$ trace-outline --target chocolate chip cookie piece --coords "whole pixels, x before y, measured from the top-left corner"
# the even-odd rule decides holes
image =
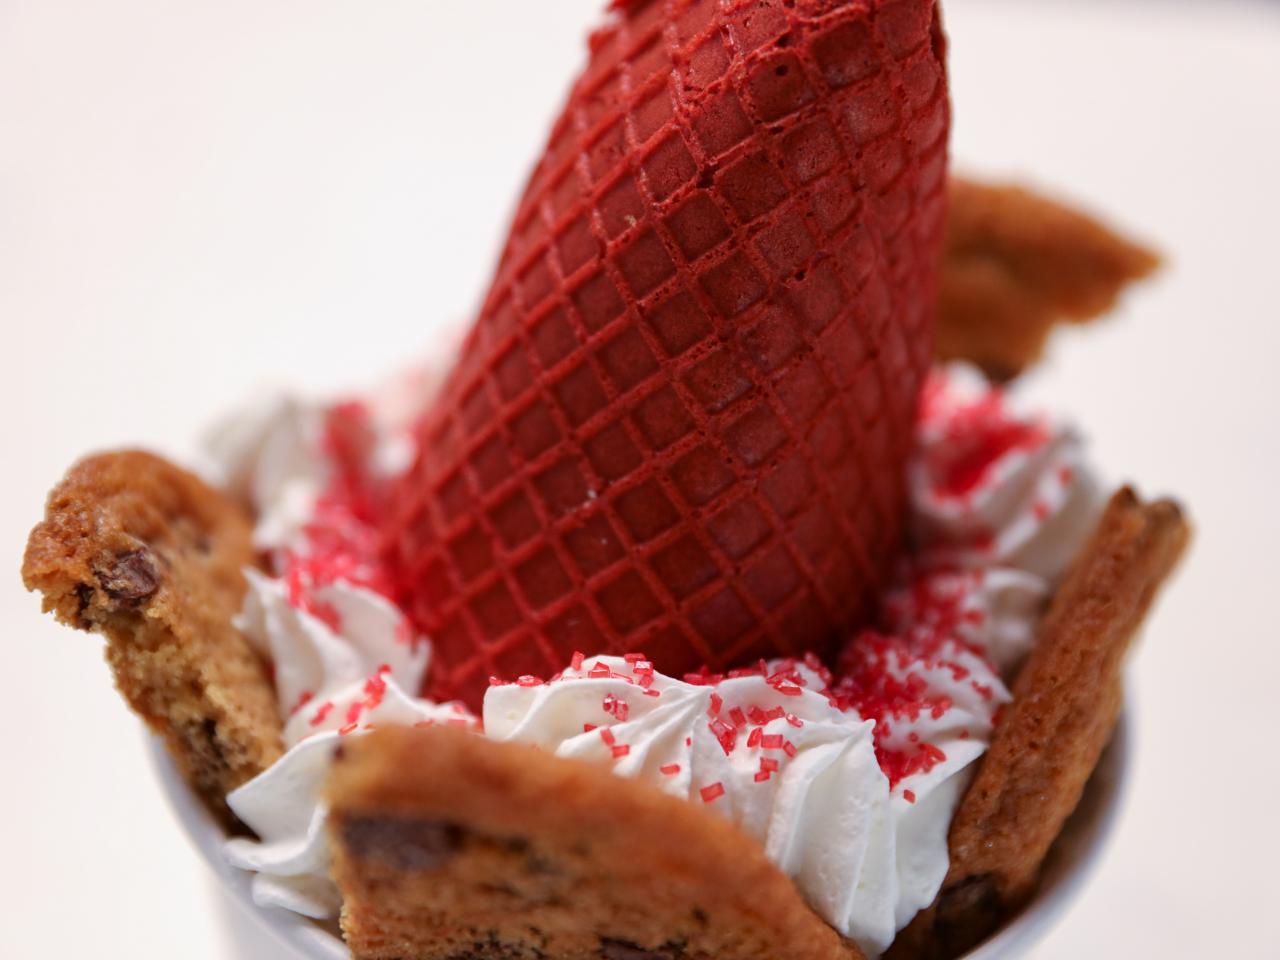
[[[382,729],[344,742],[327,786],[334,877],[344,897],[343,929],[356,960],[462,960],[466,958],[548,960],[849,960],[863,957],[808,907],[792,883],[768,860],[758,842],[718,815],[642,782],[618,778],[606,767],[556,757],[526,745],[494,742],[466,731],[434,727]]]
[[[997,727],[989,749],[952,822],[949,835],[950,869],[938,900],[900,935],[889,955],[895,960],[932,960],[957,956],[989,935],[1034,894],[1046,856],[1080,798],[1115,727],[1123,697],[1124,659],[1158,592],[1170,576],[1190,539],[1190,528],[1179,506],[1169,501],[1145,503],[1127,487],[1114,495],[1093,535],[1054,598],[1040,627],[1037,643],[1013,686],[1013,697]]]
[[[1082,212],[1024,188],[953,178],[950,185],[948,234],[942,271],[936,354],[942,360],[964,359],[977,365],[996,381],[1012,378],[1039,359],[1049,335],[1058,323],[1083,323],[1107,313],[1127,287],[1154,272],[1160,264],[1159,256]]]
[[[281,754],[281,726],[268,669],[243,635],[231,625],[246,589],[242,570],[254,562],[250,520],[241,508],[191,474],[149,453],[128,451],[90,457],[75,466],[49,496],[44,520],[30,534],[22,571],[27,588],[42,593],[44,609],[74,628],[103,634],[107,639],[107,658],[123,696],[152,729],[161,734],[185,777],[227,824],[235,822],[225,804],[225,795],[270,765]]]

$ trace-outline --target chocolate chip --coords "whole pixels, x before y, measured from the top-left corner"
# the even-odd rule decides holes
[[[949,955],[953,949],[963,952],[983,941],[1002,924],[1014,905],[1005,903],[998,888],[996,878],[990,875],[980,875],[967,878],[943,890],[938,900],[933,933],[940,944],[945,944]]]
[[[102,588],[111,598],[125,603],[136,604],[153,595],[159,587],[161,577],[148,550],[136,550],[115,557],[105,570],[96,570]]]
[[[444,821],[388,816],[357,816],[346,819],[342,828],[345,843],[354,858],[380,862],[400,871],[427,871],[440,868],[448,862],[462,846],[466,832],[459,824]]]

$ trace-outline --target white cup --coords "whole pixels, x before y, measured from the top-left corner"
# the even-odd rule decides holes
[[[1082,890],[1113,830],[1127,784],[1131,744],[1127,719],[1122,715],[1110,745],[1105,751],[1081,801],[1051,853],[1036,899],[987,941],[964,956],[963,960],[1007,960],[1025,955],[1035,943],[1042,939]],[[226,833],[180,776],[158,737],[152,739],[151,754],[162,786],[179,821],[217,877],[222,894],[243,908],[243,916],[229,924],[239,958],[280,957],[284,945],[295,960],[351,960],[335,925],[319,923],[278,908],[262,908],[252,902],[250,873],[232,867],[222,854]],[[257,922],[242,922],[246,916]]]

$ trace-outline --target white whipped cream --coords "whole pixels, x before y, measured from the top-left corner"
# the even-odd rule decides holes
[[[254,508],[256,519],[253,544],[262,551],[298,544],[303,528],[315,513],[317,500],[328,483],[332,469],[327,459],[321,455],[325,408],[286,396],[263,399],[216,426],[206,440],[213,478],[222,487]]]
[[[792,680],[756,673],[697,683],[661,676],[633,658],[582,658],[549,684],[530,678],[489,689],[483,706],[485,736],[530,743],[563,756],[608,762],[618,776],[641,779],[731,819],[756,838],[822,917],[872,955],[883,951],[918,911],[932,902],[948,870],[947,831],[974,765],[990,741],[995,712],[1010,696],[1002,681],[1030,649],[1045,601],[1097,518],[1097,487],[1084,467],[1079,439],[1070,430],[1010,412],[1002,398],[963,368],[935,378],[924,403],[910,485],[917,550],[885,604],[885,631],[858,638],[841,663],[852,673],[830,689],[816,665],[773,664]],[[368,587],[338,579],[297,589],[289,578],[252,574],[241,626],[274,663],[288,751],[272,768],[228,797],[233,809],[263,840],[228,843],[231,862],[255,872],[254,900],[325,919],[340,906],[328,873],[320,791],[336,741],[380,723],[480,724],[459,705],[436,705],[414,697],[428,662],[428,643],[412,634],[394,606]],[[262,425],[231,432],[229,475],[258,508],[260,545],[306,552],[305,532],[332,474],[321,439],[324,411],[283,404]],[[403,418],[374,415],[368,470],[385,475],[405,460]],[[883,693],[896,681],[916,702],[885,707]]]
[[[1100,511],[1099,485],[1084,461],[1082,440],[1074,429],[1019,410],[1003,391],[991,388],[974,368],[958,364],[931,379],[922,405],[918,441],[920,452],[911,466],[909,490],[924,559],[928,564],[970,567],[1007,566],[1056,581],[1077,553]]]

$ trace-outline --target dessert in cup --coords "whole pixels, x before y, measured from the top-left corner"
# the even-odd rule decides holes
[[[62,621],[103,634],[121,693],[164,739],[179,770],[228,830],[227,857],[254,876],[255,901],[319,919],[336,918],[355,958],[655,958],[960,957],[1033,898],[1045,861],[1105,748],[1121,710],[1124,654],[1189,537],[1178,506],[1102,487],[1072,426],[1026,409],[1003,387],[1037,359],[1054,324],[1096,318],[1158,259],[1084,215],[1028,191],[950,176],[946,35],[934,0],[636,0],[610,9],[524,192],[486,300],[451,367],[326,405],[286,400],[229,420],[210,443],[218,467],[204,479],[150,454],[128,450],[85,459],[55,488],[28,545],[23,577]]]

